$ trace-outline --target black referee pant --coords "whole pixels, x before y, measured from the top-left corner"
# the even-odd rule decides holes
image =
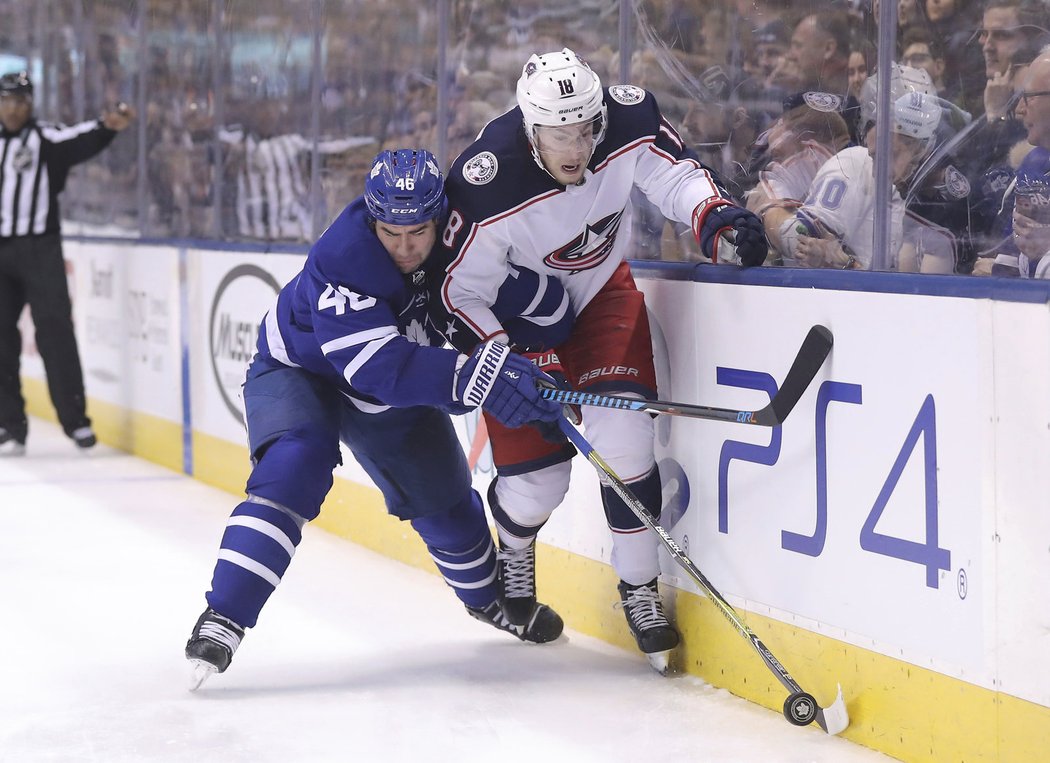
[[[82,370],[75,337],[60,234],[55,233],[0,239],[0,428],[7,429],[17,440],[25,442],[28,427],[20,380],[20,358],[22,342],[17,323],[24,306],[28,303],[34,324],[37,348],[44,364],[50,396],[63,429],[68,436],[75,430],[88,425]]]

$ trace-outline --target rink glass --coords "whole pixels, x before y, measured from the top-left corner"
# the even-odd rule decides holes
[[[629,81],[652,91],[668,121],[703,162],[721,173],[730,191],[744,199],[759,180],[763,134],[774,124],[810,57],[791,53],[796,21],[810,9],[829,16],[829,4],[762,0],[585,0],[576,5],[550,1],[439,0],[423,4],[406,0],[105,0],[10,0],[0,4],[0,20],[11,33],[3,69],[28,68],[37,86],[35,108],[40,118],[70,123],[92,118],[120,100],[134,105],[140,118],[100,158],[75,169],[63,200],[67,231],[84,235],[251,242],[236,221],[237,152],[226,139],[233,129],[301,135],[305,147],[293,158],[303,178],[300,198],[312,221],[303,236],[264,241],[303,248],[359,190],[366,163],[382,147],[414,145],[434,150],[445,168],[488,121],[514,105],[514,85],[529,54],[571,47],[585,58],[606,85]],[[976,260],[995,254],[1003,220],[998,207],[1014,155],[989,156],[989,123],[983,121],[985,77],[981,46],[984,19],[974,5],[962,3],[935,30],[918,14],[901,11],[895,38],[878,39],[878,24],[865,3],[835,3],[847,17],[851,68],[863,60],[869,73],[882,61],[876,51],[897,51],[934,31],[943,51],[907,62],[938,73],[937,87],[959,108],[938,143],[953,140],[952,157],[897,187],[915,225],[926,226],[924,215],[950,234],[949,270],[967,274]],[[634,232],[637,258],[688,261],[702,260],[688,227],[667,221],[640,197]],[[325,140],[358,137],[353,148],[333,155],[317,148]],[[1004,97],[1021,88],[1022,66],[1011,66]],[[1010,122],[1013,111],[1005,102],[995,115],[996,130]],[[880,264],[884,270],[898,267],[892,256]]]

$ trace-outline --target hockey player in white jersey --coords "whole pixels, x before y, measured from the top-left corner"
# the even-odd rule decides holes
[[[510,428],[535,420],[555,420],[561,407],[538,396],[537,382],[554,383],[533,364],[497,342],[485,342],[469,356],[444,348],[445,337],[430,319],[429,296],[443,273],[443,262],[431,256],[445,208],[443,180],[435,158],[424,150],[382,151],[373,161],[363,195],[346,207],[310,250],[302,272],[283,288],[260,328],[258,347],[243,388],[252,469],[244,500],[234,510],[223,535],[206,608],[194,627],[184,653],[194,668],[192,688],[228,667],[246,629],[254,626],[266,601],[281,581],[302,538],[303,526],[318,515],[344,443],[383,493],[389,513],[409,522],[424,541],[439,571],[472,616],[528,642],[543,643],[559,637],[562,619],[550,608],[538,603],[521,623],[508,623],[500,608],[494,545],[479,495],[471,488],[471,475],[447,413],[461,413],[479,406]]]
[[[661,114],[652,95],[637,86],[617,85],[604,89],[593,70],[569,48],[530,57],[517,84],[517,106],[491,122],[453,164],[447,184],[451,213],[442,238],[453,259],[441,295],[457,329],[450,338],[465,352],[472,344],[506,338],[506,326],[492,310],[499,288],[513,268],[522,267],[560,280],[578,317],[569,340],[554,347],[533,345],[535,362],[566,386],[654,399],[656,387],[650,332],[642,293],[636,287],[626,260],[633,255],[631,190],[638,188],[667,218],[691,225],[705,255],[717,260],[723,235],[732,235],[742,265],[761,265],[768,249],[760,220],[729,198],[712,171],[700,163]],[[513,433],[486,416],[498,476],[487,493],[499,536],[505,614],[510,622],[522,622],[535,603],[534,545],[539,530],[567,493],[573,448],[563,437],[524,428]],[[613,538],[612,563],[620,579],[619,591],[626,618],[641,650],[660,662],[680,639],[665,615],[657,588],[659,541],[609,488],[601,496]],[[661,483],[654,456],[654,425],[648,416],[591,407],[583,418],[589,439],[656,518],[661,510]]]
[[[814,178],[805,201],[793,218],[782,221],[777,238],[785,264],[846,269],[870,269],[873,257],[875,186],[874,169],[875,129],[868,131],[866,146],[846,148],[826,161]],[[891,157],[892,194],[890,212],[889,262],[895,267],[902,242],[905,206],[899,190],[933,149],[942,115],[941,101],[934,96],[919,92],[907,92],[893,101]]]

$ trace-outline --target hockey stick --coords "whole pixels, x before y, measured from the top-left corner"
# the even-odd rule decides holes
[[[799,726],[805,726],[815,720],[823,730],[832,735],[838,734],[848,726],[849,718],[839,685],[836,700],[827,708],[821,708],[813,696],[805,692],[770,651],[683,551],[665,529],[661,527],[629,488],[604,461],[578,430],[564,417],[558,422],[564,433],[576,447],[594,466],[601,481],[614,490],[640,520],[659,537],[674,559],[700,587],[708,598],[741,636],[749,641],[769,669],[790,693],[784,703],[783,712],[788,721]]]
[[[563,404],[592,406],[713,420],[729,421],[773,427],[782,424],[816,375],[833,346],[833,336],[828,328],[815,324],[809,331],[779,390],[768,405],[757,411],[744,411],[655,400],[647,400],[561,389],[543,388],[540,393],[544,398]]]

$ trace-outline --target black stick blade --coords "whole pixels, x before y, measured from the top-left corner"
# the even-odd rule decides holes
[[[833,346],[833,335],[829,329],[821,325],[814,325],[808,333],[778,392],[768,406],[755,413],[753,421],[757,424],[768,426],[781,425],[813,380]]]

